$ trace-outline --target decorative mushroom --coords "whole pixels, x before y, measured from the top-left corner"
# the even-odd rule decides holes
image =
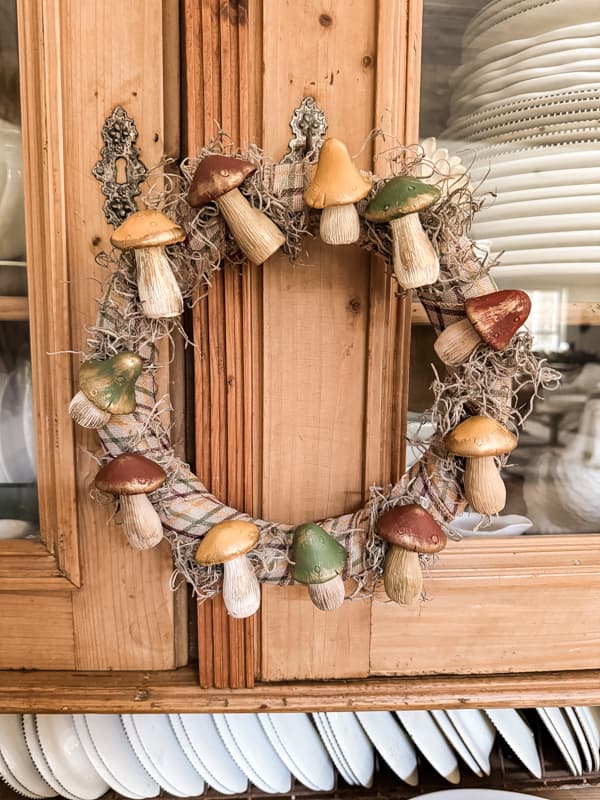
[[[465,303],[467,318],[448,326],[439,336],[434,345],[434,350],[445,365],[456,366],[464,362],[481,341],[497,351],[503,350],[509,343],[514,335],[527,319],[531,308],[530,298],[525,292],[518,290],[503,290],[468,299]]]
[[[344,603],[345,593],[342,573],[347,555],[343,546],[318,525],[309,523],[300,526],[295,530],[289,555],[291,573],[294,580],[307,585],[309,595],[313,603],[318,609],[326,611],[338,608]]]
[[[131,546],[137,550],[149,549],[158,544],[163,537],[162,524],[147,495],[159,488],[166,479],[166,474],[162,467],[141,454],[131,453],[123,453],[104,465],[97,474],[94,481],[96,488],[104,492],[118,496],[122,513],[124,532]]]
[[[285,242],[285,238],[277,226],[263,213],[251,205],[241,193],[238,188],[249,175],[255,172],[257,168],[255,164],[241,159],[217,155],[204,157],[198,164],[187,197],[187,201],[191,207],[201,207],[212,201],[216,203],[242,253],[254,264],[258,265],[263,263],[275,253]]]
[[[79,376],[80,389],[69,404],[69,413],[75,422],[86,428],[100,428],[107,424],[112,416],[132,413],[136,407],[135,392],[135,384],[142,370],[142,359],[135,353],[123,352],[104,360],[90,360],[81,365]]]
[[[144,316],[153,319],[178,317],[183,311],[183,299],[164,247],[183,241],[186,235],[184,229],[155,208],[133,212],[111,235],[111,243],[120,250],[134,250],[137,269],[137,285]]]
[[[382,539],[390,544],[385,560],[384,573],[384,586],[389,599],[401,604],[410,604],[422,595],[423,583],[419,554],[433,554],[443,550],[447,543],[446,534],[429,513],[419,505],[410,504],[395,507],[381,514],[377,521],[377,532]]]
[[[334,245],[350,244],[358,240],[360,233],[360,220],[354,204],[366,197],[371,189],[371,181],[362,176],[352,159],[344,143],[334,138],[327,138],[321,148],[317,168],[310,184],[304,194],[305,203],[312,208],[323,209],[320,218],[320,237],[324,242]]]
[[[425,210],[435,203],[442,195],[439,188],[412,177],[398,176],[387,181],[369,203],[365,212],[365,217],[374,222],[389,223],[392,231],[393,255],[393,270],[400,286],[406,290],[434,283],[439,278],[439,260],[433,247],[421,225],[418,212]]]
[[[493,419],[481,416],[474,416],[466,419],[446,436],[445,443],[447,449],[452,455],[466,457],[464,480],[464,489],[465,497],[472,508],[482,514],[495,514],[502,510],[506,502],[506,489],[493,457],[511,452],[517,445],[517,438],[500,423]]]
[[[246,556],[258,543],[260,536],[259,528],[252,523],[235,519],[215,524],[203,538],[194,556],[196,562],[205,566],[223,564],[224,569],[223,586],[223,597],[226,608],[230,615],[237,618],[245,618],[253,615],[260,607],[260,587],[250,560]]]

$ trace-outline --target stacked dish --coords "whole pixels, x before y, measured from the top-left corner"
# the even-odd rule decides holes
[[[537,284],[538,276],[548,277],[568,274],[568,280],[588,281],[600,258],[600,207],[597,200],[600,177],[600,22],[596,8],[585,0],[492,0],[471,20],[463,39],[463,62],[452,77],[451,113],[442,144],[469,164],[476,195],[488,198],[484,207],[477,215],[470,235],[477,240],[489,242],[492,256],[502,254],[501,267],[493,273],[502,285],[529,278],[530,287]]]

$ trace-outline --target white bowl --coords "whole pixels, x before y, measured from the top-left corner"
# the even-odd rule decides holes
[[[477,526],[485,519],[484,515],[473,512],[467,512],[457,517],[450,525],[451,529],[455,531],[465,538],[473,537],[486,538],[498,538],[522,535],[534,525],[533,521],[525,516],[516,515],[492,516],[489,523],[476,530]]]

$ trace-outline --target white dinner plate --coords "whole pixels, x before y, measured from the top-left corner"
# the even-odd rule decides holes
[[[541,240],[550,244],[554,241],[560,246],[566,244],[600,244],[600,213],[565,213],[564,209],[568,207],[568,203],[563,205],[563,212],[552,214],[536,216],[529,210],[529,204],[525,203],[522,210],[515,209],[514,217],[493,220],[476,218],[472,227],[473,238],[492,240],[492,250],[522,248],[521,241],[544,233]],[[514,239],[518,244],[498,247],[499,240],[505,241]],[[549,238],[561,236],[560,240]]]
[[[460,789],[445,790],[419,795],[418,800],[540,800],[539,796],[501,790],[489,789],[485,788],[479,789],[460,788]]]
[[[248,780],[227,751],[214,722],[211,714],[170,714],[169,719],[180,745],[191,763],[208,784],[215,790],[224,794],[239,794],[247,791]]]
[[[23,731],[20,714],[1,714],[0,719],[0,755],[4,761],[8,770],[19,784],[26,789],[28,794],[40,797],[54,797],[57,793],[43,778],[35,766],[29,753]]]
[[[39,800],[39,796],[31,792],[17,780],[15,776],[11,771],[2,756],[0,754],[0,779],[3,781],[15,792],[26,797],[32,798],[32,800]]]
[[[539,780],[542,776],[542,767],[536,745],[534,733],[519,712],[514,709],[485,709],[486,713],[502,738],[527,769]]]
[[[301,713],[284,713],[282,714],[258,714],[259,719],[271,743],[281,758],[298,780],[308,787],[316,791],[331,791],[334,785],[335,775],[333,765],[323,744],[308,715]]]
[[[473,178],[485,178],[489,172],[489,177],[498,178],[508,175],[512,176],[526,172],[541,172],[574,169],[585,170],[600,167],[600,155],[596,143],[580,142],[571,145],[567,144],[527,149],[521,149],[516,146],[511,151],[499,152],[494,147],[484,148],[473,145],[467,145],[468,151],[476,159],[470,169]],[[445,140],[443,144],[455,154],[463,157],[461,149],[456,147],[454,142]]]
[[[472,755],[470,751],[454,726],[446,711],[442,710],[432,710],[430,713],[452,747],[469,768],[479,777],[483,777],[484,774],[479,764]]]
[[[218,714],[213,717],[225,745],[240,768],[255,785],[263,791],[271,793],[288,793],[291,787],[291,773],[279,757],[271,744],[255,714]]]
[[[418,785],[418,769],[416,751],[410,739],[398,723],[391,712],[383,711],[379,712],[356,712],[356,716],[375,748],[383,759],[399,778],[409,785],[414,786]]]
[[[592,754],[585,734],[578,717],[572,707],[565,707],[563,710],[566,717],[572,733],[578,745],[579,751],[582,758],[584,767],[586,772],[591,772],[593,768]]]
[[[70,794],[83,800],[95,800],[103,795],[109,788],[107,783],[98,774],[87,756],[79,738],[71,715],[51,714],[35,715],[35,724],[39,742],[47,763],[61,785],[65,787]]]
[[[577,706],[573,708],[579,719],[589,744],[593,763],[593,769],[597,772],[600,768],[600,734],[591,709],[587,707]]]
[[[511,236],[495,236],[491,242],[491,248],[492,254],[508,253],[514,263],[514,251],[533,251],[532,259],[539,263],[545,259],[539,253],[552,247],[558,251],[552,261],[565,258],[560,249],[569,249],[578,250],[586,247],[600,255],[600,230],[571,230],[573,231],[541,232]],[[472,231],[475,238],[484,238],[475,233],[476,228],[474,224]],[[507,263],[503,256],[502,262]]]
[[[571,187],[565,187],[565,193],[561,196],[558,190],[554,188],[552,198],[528,199],[528,192],[516,192],[510,193],[524,195],[521,199],[511,202],[498,202],[500,198],[485,206],[476,213],[477,224],[496,223],[502,220],[508,220],[517,221],[526,216],[536,217],[545,216],[564,215],[566,211],[571,215],[575,214],[598,213],[600,192],[600,184],[596,185],[592,184],[590,187],[573,186],[573,193],[577,192],[576,196],[571,196],[570,191]],[[593,192],[596,187],[599,193]]]
[[[40,744],[36,728],[34,716],[30,714],[22,714],[22,724],[25,739],[30,756],[36,768],[46,783],[48,783],[55,792],[68,800],[79,800],[79,798],[71,794],[57,779],[53,773],[45,757]]]
[[[456,784],[460,782],[460,770],[454,752],[437,726],[432,716],[427,711],[395,711],[404,728],[418,749],[437,772],[451,783]]]
[[[552,707],[541,707],[536,709],[540,718],[554,741],[573,775],[577,776],[581,776],[583,772],[582,765],[576,743],[570,731],[566,720],[560,708]]]
[[[361,785],[367,788],[372,785],[375,767],[374,748],[354,713],[350,712],[325,712],[334,736],[351,770]]]
[[[329,724],[324,713],[318,712],[314,712],[312,716],[321,739],[342,779],[349,785],[355,785],[359,782],[352,774],[342,755],[341,751],[338,745],[334,740]]]
[[[581,123],[590,123],[597,119],[598,110],[596,101],[579,100],[574,102],[561,104],[565,107],[559,110],[549,107],[534,107],[526,113],[523,109],[512,110],[502,116],[467,114],[449,128],[444,131],[444,138],[449,139],[470,142],[484,143],[488,141],[492,143],[515,139],[523,135],[523,131],[542,128],[545,130],[550,126],[562,125],[571,129],[577,129]]]
[[[536,203],[536,209],[551,208],[556,208],[556,202],[562,202],[564,209],[565,203],[564,198],[569,198],[568,204],[581,202],[584,210],[588,210],[588,203],[597,198],[600,193],[600,182],[594,183],[580,183],[577,174],[587,172],[583,170],[566,171],[570,173],[572,178],[561,184],[544,185],[521,189],[506,190],[498,193],[493,197],[486,200],[485,204],[477,213],[478,219],[494,210],[498,210],[503,206],[517,205],[523,202]],[[600,179],[600,166],[597,173]],[[550,207],[541,204],[552,204]]]
[[[471,753],[483,772],[489,776],[491,772],[490,756],[495,738],[495,729],[489,720],[481,710],[475,709],[452,709],[447,712],[450,719]]]
[[[84,747],[86,743],[84,728],[87,733],[91,744],[100,760],[113,777],[113,781],[126,789],[113,789],[127,796],[154,797],[160,793],[159,783],[155,781],[140,762],[128,739],[120,716],[116,714],[90,714],[75,716],[76,726]],[[114,784],[104,776],[108,784]]]

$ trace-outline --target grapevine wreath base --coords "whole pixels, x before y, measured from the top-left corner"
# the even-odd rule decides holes
[[[220,502],[174,453],[160,414],[169,408],[168,398],[159,398],[156,377],[158,369],[156,341],[180,328],[179,321],[146,319],[141,312],[135,277],[135,262],[130,252],[115,251],[98,258],[111,271],[84,359],[104,359],[126,350],[140,354],[144,365],[136,387],[137,407],[133,413],[114,417],[99,432],[103,450],[102,462],[126,452],[140,452],[164,467],[168,477],[164,485],[150,496],[158,512],[174,556],[173,584],[183,577],[202,601],[221,592],[223,566],[202,566],[193,559],[200,540],[216,523],[233,519],[252,521],[260,530],[260,541],[248,556],[260,582],[291,584],[288,554],[293,526],[253,518]],[[431,419],[436,431],[430,440],[419,443],[423,455],[394,486],[371,488],[369,499],[361,509],[317,523],[344,545],[346,556],[344,577],[355,580],[354,596],[370,596],[382,575],[387,544],[376,536],[375,524],[379,514],[395,505],[415,503],[424,507],[452,538],[458,538],[450,523],[466,506],[461,487],[463,461],[447,454],[443,437],[468,415],[482,415],[498,419],[515,432],[523,423],[532,407],[519,408],[518,395],[525,387],[532,403],[542,389],[555,387],[559,376],[533,354],[530,333],[518,332],[504,351],[496,352],[484,345],[478,346],[465,363],[434,379]],[[271,163],[256,146],[245,152],[235,151],[222,135],[195,157],[182,162],[179,175],[161,176],[161,191],[150,191],[145,206],[159,209],[186,229],[186,242],[167,248],[183,296],[188,302],[210,288],[211,274],[229,261],[227,268],[242,268],[243,259],[213,202],[199,211],[190,207],[185,200],[198,160],[211,153],[224,153],[256,163],[257,171],[239,188],[249,201],[274,221],[285,236],[284,250],[292,263],[302,257],[305,237],[317,235],[319,214],[305,206],[302,192],[315,164],[315,153],[291,163]],[[391,175],[418,175],[441,186],[442,198],[419,216],[439,257],[441,270],[439,282],[416,291],[436,332],[465,317],[464,300],[496,290],[486,257],[469,238],[470,224],[478,208],[464,168],[448,177],[448,160],[438,159],[431,148],[399,146],[387,136],[382,138],[391,145],[382,156]],[[381,268],[391,273],[392,246],[388,226],[367,222],[361,214],[361,234],[358,246],[381,257]],[[359,214],[384,182],[372,175],[373,192],[357,205]],[[114,498],[94,490],[98,500],[114,503]],[[421,556],[423,564],[432,557]]]

